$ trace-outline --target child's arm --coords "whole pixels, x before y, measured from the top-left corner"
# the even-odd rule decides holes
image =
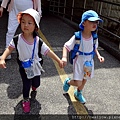
[[[66,48],[67,47],[63,47],[63,51],[62,60],[65,67],[67,64],[67,52],[68,52]]]
[[[97,49],[95,51],[98,58],[100,62],[104,62],[104,57],[101,56]]]
[[[49,57],[53,59],[59,64],[60,68],[63,68],[63,63],[60,59],[53,51],[49,50],[47,54]]]
[[[11,53],[11,52],[15,49],[9,46],[10,47],[6,48],[0,59],[0,68],[6,68],[6,65],[5,60]]]

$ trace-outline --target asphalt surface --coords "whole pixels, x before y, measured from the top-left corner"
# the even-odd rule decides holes
[[[31,110],[28,116],[20,116],[25,114],[22,111],[21,103],[22,97],[22,84],[20,76],[18,70],[18,66],[16,60],[16,52],[12,52],[12,60],[6,61],[7,65],[7,69],[0,69],[0,120],[28,120],[26,119],[35,120],[65,120],[78,119],[74,118],[68,115],[77,115],[76,108],[74,108],[73,103],[68,94],[63,92],[62,88],[63,84],[54,64],[51,58],[45,56],[43,65],[45,72],[41,77],[41,85],[37,91],[37,97],[35,101],[31,101]],[[120,61],[119,61],[103,49],[104,48],[99,47],[99,51],[101,55],[105,57],[105,62],[101,64],[95,56],[95,74],[94,78],[86,83],[83,93],[87,101],[84,107],[90,115],[96,114],[115,115],[120,115]],[[59,19],[49,15],[46,15],[41,18],[40,28],[42,32],[50,44],[55,53],[61,58],[62,56],[62,48],[64,44],[73,34],[76,30],[60,20]],[[4,50],[5,44],[5,36],[7,28],[7,14],[3,14],[5,15],[0,19],[0,54]],[[69,77],[72,77],[72,65],[68,64],[64,69],[66,73]],[[19,33],[20,29],[16,32]]]

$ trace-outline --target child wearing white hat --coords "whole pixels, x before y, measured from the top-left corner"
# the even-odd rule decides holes
[[[62,60],[64,63],[64,67],[67,63],[67,52],[69,52],[73,50],[72,56],[72,58],[75,51],[75,55],[73,61],[73,79],[71,80],[70,78],[66,78],[64,82],[63,89],[66,93],[69,89],[70,85],[78,87],[76,88],[78,89],[74,91],[74,95],[81,103],[85,103],[86,101],[83,95],[82,96],[82,91],[87,80],[92,78],[94,74],[94,62],[93,57],[95,52],[100,62],[104,62],[104,57],[101,56],[97,49],[98,45],[98,38],[95,39],[96,42],[94,44],[94,36],[96,35],[96,31],[98,27],[98,23],[103,21],[100,19],[98,15],[95,11],[91,10],[87,10],[89,11],[84,12],[82,16],[81,22],[79,25],[80,31],[76,32],[75,33],[70,39],[70,40],[65,43],[63,49],[63,55]],[[74,49],[76,48],[77,50]]]
[[[19,65],[19,69],[23,84],[23,103],[22,101],[23,110],[26,114],[26,112],[30,112],[30,103],[29,94],[31,86],[32,88],[31,99],[32,97],[32,93],[35,93],[36,95],[36,90],[40,85],[40,78],[41,72],[40,70],[41,66],[40,62],[41,60],[38,55],[39,50],[38,48],[40,39],[37,35],[36,33],[39,27],[40,17],[39,13],[36,10],[32,9],[26,9],[28,10],[19,13],[17,17],[18,20],[20,24],[22,32],[18,37],[17,48]],[[41,51],[40,51],[45,57],[46,55],[53,59],[58,63],[61,68],[63,67],[63,63],[60,59],[55,53],[51,51],[49,47],[43,42],[41,47]],[[2,68],[6,68],[5,58],[6,60],[6,58],[16,47],[13,39],[12,39],[8,47],[4,52],[1,57],[0,63],[0,67]],[[29,71],[29,75],[28,73]]]
[[[4,8],[7,8],[8,5],[8,7],[7,11],[9,12],[8,21],[8,25],[7,30],[8,28],[6,35],[6,44],[5,48],[7,48],[16,31],[18,27],[19,24],[17,20],[16,15],[21,11],[25,11],[27,9],[32,8],[38,11],[40,15],[41,13],[41,0],[2,0],[2,3],[0,9],[0,17],[2,17]],[[5,59],[11,59],[11,55],[10,55]]]

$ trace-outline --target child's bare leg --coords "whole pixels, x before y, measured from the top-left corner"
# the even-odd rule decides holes
[[[85,85],[87,80],[83,79],[81,86],[78,86],[78,90],[82,90],[83,89]]]
[[[74,86],[78,87],[82,85],[82,81],[76,80],[72,80],[68,81],[68,84]]]
[[[86,82],[87,81],[83,79],[83,81],[78,81],[77,83],[78,87],[77,85],[77,90],[74,91],[74,95],[76,99],[77,98],[80,102],[84,104],[86,101],[83,95],[82,94],[82,89],[83,89]]]
[[[64,82],[63,89],[66,93],[69,89],[70,85],[75,86],[77,87],[82,85],[82,81],[76,80],[71,80],[70,78],[66,78]]]

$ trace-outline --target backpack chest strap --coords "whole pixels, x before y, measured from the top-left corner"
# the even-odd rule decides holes
[[[77,55],[86,55],[86,56],[95,54],[95,52],[94,51],[87,53],[79,51],[78,50]]]

